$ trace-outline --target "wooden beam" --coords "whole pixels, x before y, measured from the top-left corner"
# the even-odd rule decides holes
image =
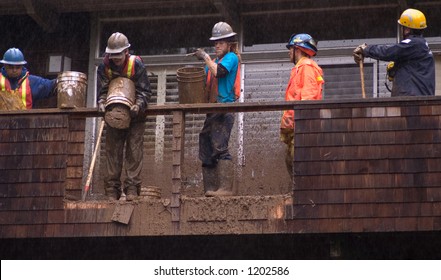
[[[49,32],[53,32],[57,25],[59,17],[58,13],[51,7],[47,5],[43,5],[40,1],[22,0],[23,3],[26,9],[27,14],[40,26],[42,27],[44,31]]]

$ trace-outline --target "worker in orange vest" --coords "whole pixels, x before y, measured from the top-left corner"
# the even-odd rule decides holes
[[[309,34],[298,34],[291,36],[286,46],[289,51],[290,61],[295,64],[291,71],[289,82],[286,90],[285,97],[285,101],[308,100],[322,100],[322,89],[324,82],[322,69],[317,64],[311,57],[315,56],[317,52],[317,45],[314,39]],[[281,120],[280,140],[287,145],[287,151],[285,160],[288,171],[291,177],[293,176],[294,144],[294,110],[285,110]]]
[[[206,196],[230,196],[234,194],[233,190],[234,172],[232,157],[228,149],[229,141],[235,118],[233,113],[209,113],[206,117],[203,127],[199,135],[199,157],[202,162],[202,169],[204,189]],[[207,100],[214,103],[228,103],[235,102],[240,95],[240,54],[238,48],[237,38],[236,34],[228,23],[224,22],[217,22],[212,29],[212,37],[209,39],[214,42],[216,58],[212,60],[208,54],[202,49],[198,49],[194,54],[198,59],[204,62],[207,75],[206,88],[205,92]]]
[[[99,66],[97,71],[98,77],[97,85],[98,95],[97,105],[100,112],[104,112],[108,109],[105,105],[109,88],[110,81],[119,77],[129,78],[134,82],[136,91],[135,102],[130,108],[131,121],[130,126],[126,129],[120,129],[109,126],[106,129],[106,165],[104,179],[106,194],[109,200],[116,200],[120,198],[122,194],[121,185],[121,178],[123,166],[125,167],[125,177],[123,189],[126,195],[126,200],[131,201],[139,196],[141,185],[141,175],[143,159],[143,150],[144,134],[146,126],[145,120],[148,101],[149,101],[152,94],[146,68],[140,57],[129,54],[130,43],[125,35],[116,31],[109,37],[103,62]]]
[[[49,98],[56,95],[56,79],[47,79],[34,75],[30,75],[26,67],[27,61],[25,61],[23,53],[17,48],[10,48],[5,52],[2,60],[0,60],[4,65],[1,69],[0,78],[0,91],[6,92],[17,95],[20,100],[21,100],[20,109],[32,109],[37,100],[42,99]]]

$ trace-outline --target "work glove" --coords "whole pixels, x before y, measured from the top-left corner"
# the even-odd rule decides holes
[[[131,106],[130,111],[130,116],[133,118],[137,117],[139,113],[140,109],[140,106],[137,104],[135,104]]]
[[[364,50],[367,46],[365,42],[364,44],[360,45],[354,49],[353,53],[354,61],[358,64],[364,60]]]
[[[102,99],[98,101],[98,112],[104,113],[105,111],[105,100]]]
[[[136,100],[136,103],[130,107],[130,115],[133,119],[134,118],[138,117],[141,110],[142,107],[143,109],[142,103],[143,105],[142,100]]]
[[[199,48],[194,54],[199,60],[205,60],[207,58],[209,59],[210,57],[204,50]]]

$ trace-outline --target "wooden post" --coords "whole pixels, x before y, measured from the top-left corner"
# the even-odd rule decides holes
[[[181,175],[184,156],[185,129],[185,112],[178,110],[180,111],[173,111],[173,138],[172,155],[173,159],[172,168],[172,181],[171,210],[172,218],[173,230],[175,234],[179,233],[180,219],[180,192],[182,179]]]

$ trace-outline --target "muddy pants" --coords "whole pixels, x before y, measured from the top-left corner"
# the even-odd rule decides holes
[[[216,166],[218,160],[232,160],[232,157],[229,152],[228,147],[231,133],[234,123],[234,113],[228,113],[222,114],[216,113],[214,114],[207,114],[203,128],[199,135],[199,158],[202,162],[202,166],[207,167],[211,167]]]
[[[291,129],[282,128],[280,132],[280,140],[286,144],[287,146],[286,154],[285,159],[286,167],[292,179],[293,176],[293,171],[294,151],[294,131],[295,130]]]
[[[124,181],[124,188],[128,194],[129,193],[139,192],[141,185],[141,181],[140,174],[142,169],[143,153],[143,137],[145,129],[145,122],[131,122],[129,129],[117,129],[107,126],[106,131],[106,166],[104,179],[105,183],[106,193],[112,193],[116,191],[119,195],[120,193],[122,168],[124,163],[126,177]],[[125,159],[124,156],[124,146],[125,148]]]

